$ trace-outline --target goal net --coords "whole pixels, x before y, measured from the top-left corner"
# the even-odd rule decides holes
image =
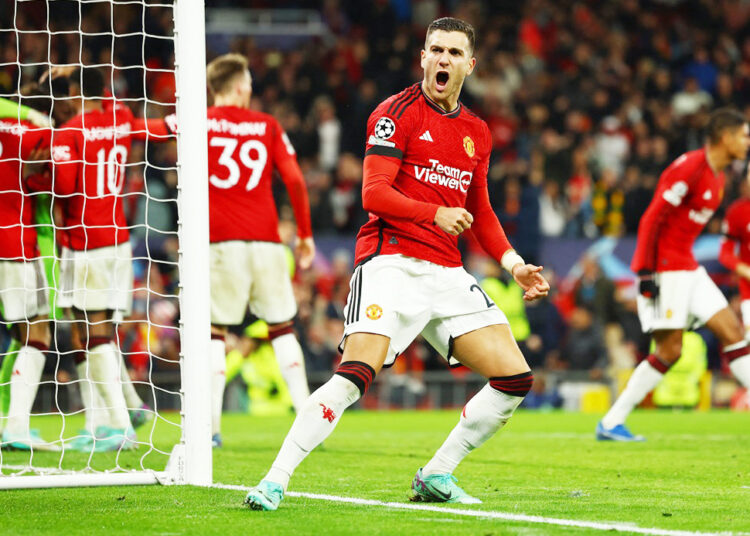
[[[161,483],[209,485],[212,481],[209,352],[208,242],[204,3],[182,0],[17,0],[12,8],[0,12],[0,258],[0,488],[108,485]]]

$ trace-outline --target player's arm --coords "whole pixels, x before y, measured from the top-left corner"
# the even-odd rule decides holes
[[[136,140],[160,142],[170,141],[175,139],[175,133],[165,118],[133,118],[132,124],[131,137]]]
[[[80,162],[83,157],[79,155],[75,137],[72,131],[63,129],[54,133],[51,150],[51,157],[53,165],[52,190],[57,194],[68,196],[76,193],[76,189],[79,170],[81,167]]]
[[[362,196],[363,208],[376,216],[390,220],[408,221],[421,224],[438,224],[438,213],[440,208],[447,208],[434,204],[411,199],[392,187],[401,165],[401,159],[393,156],[388,156],[374,152],[368,152],[364,158]],[[439,225],[444,231],[449,232],[445,227]],[[463,208],[455,210],[466,212]],[[459,234],[459,232],[454,232],[450,234]]]
[[[719,260],[722,265],[729,270],[736,273],[741,277],[750,280],[750,265],[739,260],[737,253],[737,247],[742,244],[738,238],[736,220],[738,216],[737,211],[734,206],[729,208],[722,226],[723,236],[719,253]]]
[[[466,205],[467,210],[473,215],[474,221],[472,232],[485,251],[505,268],[524,291],[524,300],[531,301],[546,296],[551,288],[541,273],[543,267],[525,263],[523,259],[512,247],[490,203],[486,182],[487,163],[482,162],[477,168],[474,179],[467,194]]]
[[[42,127],[48,127],[52,125],[52,121],[50,117],[34,109],[5,98],[0,98],[0,118],[14,118],[22,120],[27,120],[37,126]]]
[[[277,169],[287,189],[297,225],[297,240],[295,251],[301,269],[307,269],[311,265],[315,255],[315,246],[312,234],[310,213],[308,193],[302,172],[295,158],[287,158],[278,163]]]
[[[312,234],[309,200],[305,180],[296,158],[296,153],[288,137],[279,124],[273,123],[272,153],[274,165],[286,187],[297,225],[297,241],[295,247],[295,253],[301,269],[308,269],[315,256],[315,246]]]
[[[653,273],[657,271],[658,251],[658,243],[660,236],[675,212],[683,203],[689,194],[691,184],[702,174],[702,166],[692,166],[684,161],[684,154],[668,167],[662,175],[655,195],[640,222],[637,239],[638,243],[631,266],[641,279],[640,292],[647,297],[655,297],[657,290],[653,280]]]

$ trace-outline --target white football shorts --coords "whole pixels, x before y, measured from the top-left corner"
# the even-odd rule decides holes
[[[693,329],[704,324],[717,313],[728,306],[728,302],[702,266],[694,270],[670,271],[655,274],[655,280],[660,289],[657,299],[648,299],[639,294],[637,298],[638,314],[644,334],[657,330],[684,329]]]
[[[38,316],[45,316],[49,313],[48,292],[48,284],[42,259],[35,259],[22,261],[0,261],[0,302],[3,308],[3,316],[6,322],[16,322],[33,319]]]
[[[297,311],[291,280],[286,246],[278,243],[254,241],[228,241],[210,244],[211,323],[218,325],[241,325],[248,307],[252,313],[270,324],[277,324],[293,319]]]
[[[100,311],[107,310],[118,311],[125,317],[131,316],[133,296],[133,271],[132,248],[130,242],[124,242],[118,245],[80,251],[63,247],[61,252],[60,269],[60,287],[56,296],[56,306],[64,308],[74,307],[83,311]]]
[[[474,277],[467,273],[463,267],[445,267],[427,261],[400,255],[382,255],[360,265],[355,270],[350,282],[350,291],[344,311],[345,327],[340,349],[343,351],[347,336],[353,333],[373,333],[390,337],[390,344],[384,366],[390,366],[420,333],[453,367],[460,363],[452,356],[453,340],[466,333],[495,324],[509,324],[506,316],[483,291]]]

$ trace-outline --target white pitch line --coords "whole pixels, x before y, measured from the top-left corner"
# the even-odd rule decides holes
[[[474,510],[419,504],[392,502],[386,502],[359,498],[300,492],[287,492],[285,496],[296,497],[367,506],[375,506],[398,509],[437,512],[447,514],[480,518],[500,519],[504,520],[571,527],[586,528],[597,530],[644,534],[658,536],[720,536],[745,533],[717,532],[700,532],[639,527],[628,523],[602,522],[563,519],[538,516],[491,511]],[[241,491],[249,491],[250,487],[236,485],[214,484],[210,487]]]

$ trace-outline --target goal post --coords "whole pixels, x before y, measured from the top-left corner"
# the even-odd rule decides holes
[[[136,382],[143,387],[148,386],[155,403],[158,396],[170,396],[179,403],[179,418],[153,406],[153,425],[136,439],[139,450],[98,453],[92,450],[88,457],[79,455],[80,465],[71,461],[67,448],[75,433],[68,421],[81,422],[81,411],[64,412],[57,395],[62,385],[79,387],[80,380],[57,380],[61,361],[73,358],[74,351],[56,354],[55,379],[41,383],[54,384],[54,408],[45,410],[44,417],[60,423],[58,439],[49,443],[65,447],[59,452],[26,452],[23,463],[19,464],[5,441],[0,449],[0,489],[157,484],[208,486],[212,483],[210,320],[208,184],[205,24],[204,0],[95,0],[82,0],[78,7],[78,39],[82,50],[85,37],[97,38],[111,34],[110,63],[103,65],[98,56],[86,63],[81,49],[77,65],[105,66],[121,73],[134,68],[118,66],[114,56],[115,38],[133,36],[117,32],[114,15],[105,33],[82,28],[81,10],[97,3],[108,6],[111,12],[124,6],[137,5],[143,12],[140,32],[144,45],[142,71],[144,118],[148,104],[162,106],[166,103],[150,99],[146,87],[146,78],[150,71],[168,72],[172,66],[153,69],[146,63],[146,37],[174,41],[174,60],[177,157],[173,167],[160,167],[148,161],[149,138],[140,161],[120,163],[126,168],[130,165],[177,172],[177,198],[157,198],[177,204],[177,269],[179,276],[174,293],[158,296],[173,298],[180,305],[176,329],[179,334],[179,388],[162,389],[152,374],[155,361],[163,360],[148,347],[149,370],[147,380]],[[154,36],[147,33],[147,13],[150,8],[173,11],[173,36]],[[18,71],[40,63],[24,63],[20,43],[31,30],[17,27],[3,32],[15,32]],[[46,0],[48,13],[47,32],[49,41],[75,32],[50,30],[49,11],[55,0]],[[22,94],[19,86],[12,93],[3,93],[0,97],[16,99]],[[150,270],[153,263],[165,262],[151,258],[150,252],[142,259]],[[152,200],[147,188],[130,196],[146,196],[146,207]],[[147,314],[149,337],[152,325],[159,325]],[[129,106],[140,98],[123,98],[123,103]],[[54,67],[53,55],[48,51],[47,66]],[[150,229],[147,216],[144,224],[130,225],[130,229],[140,226]],[[19,171],[19,194],[23,194],[23,182]],[[26,2],[18,0],[15,10],[20,11]],[[47,288],[54,291],[56,282],[48,281]],[[134,289],[133,293],[139,290],[151,295],[151,289]],[[56,263],[61,261],[58,251],[53,256]],[[70,320],[54,319],[62,325]],[[52,328],[52,337],[57,337],[57,329]],[[114,73],[109,81],[114,86]],[[0,63],[0,68],[12,64]],[[121,344],[117,335],[115,345]]]
[[[211,411],[210,400],[211,385],[210,352],[210,312],[208,247],[209,241],[206,87],[205,62],[205,12],[203,0],[175,0],[175,59],[178,129],[179,233],[180,251],[181,369],[183,400],[183,429],[184,463],[179,464],[178,482],[197,485],[210,485],[212,481]]]

